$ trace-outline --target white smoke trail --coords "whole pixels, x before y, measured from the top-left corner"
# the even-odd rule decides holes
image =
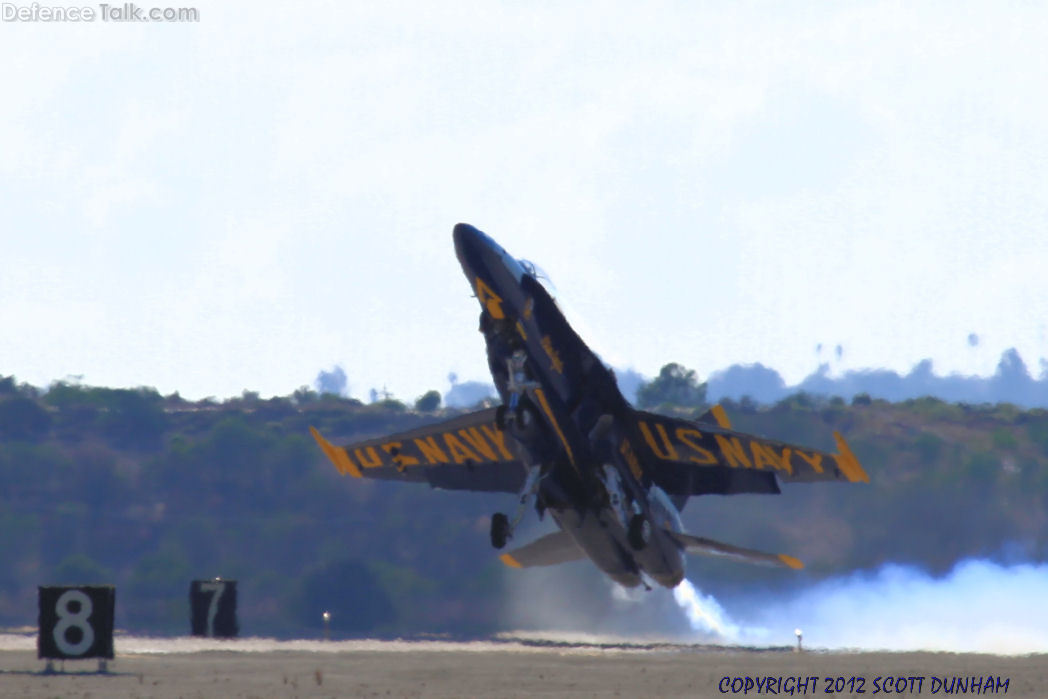
[[[759,645],[792,645],[795,627],[803,630],[805,646],[813,648],[913,651],[981,652],[999,654],[1021,654],[1048,651],[1048,584],[1048,564],[1004,566],[980,559],[959,562],[949,574],[938,579],[914,568],[889,563],[874,573],[861,573],[823,581],[785,598],[768,592],[731,602],[729,608],[738,606],[740,613],[733,619],[712,596],[701,595],[687,579],[674,590],[674,597],[695,631],[715,635],[724,642]]]
[[[960,561],[949,574],[938,579],[911,567],[887,564],[874,574],[856,574],[849,577],[824,581],[790,599],[761,606],[756,620],[786,638],[794,625],[804,629],[805,643],[811,647],[969,652],[1016,654],[1048,651],[1048,573],[1047,564],[1005,566],[982,560]]]
[[[695,630],[714,634],[725,641],[734,642],[738,641],[740,637],[740,628],[729,621],[723,609],[712,596],[701,594],[686,577],[673,591],[674,599],[687,616],[691,627]]]
[[[1002,565],[983,560],[960,561],[947,575],[933,576],[914,567],[886,564],[877,570],[843,575],[787,591],[778,586],[764,590],[734,591],[713,597],[686,580],[672,592],[657,586],[651,592],[638,588],[628,590],[612,584],[588,562],[516,571],[507,580],[506,628],[545,632],[567,631],[635,638],[671,638],[682,641],[767,647],[796,645],[795,629],[802,629],[805,649],[918,650],[1018,654],[1048,651],[1048,564]]]

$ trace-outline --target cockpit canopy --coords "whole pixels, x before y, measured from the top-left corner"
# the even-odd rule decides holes
[[[552,297],[556,298],[556,287],[547,273],[540,267],[533,262],[523,258],[516,260],[526,274],[530,276],[540,283]]]

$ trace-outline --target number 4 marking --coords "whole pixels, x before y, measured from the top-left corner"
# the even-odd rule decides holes
[[[226,587],[225,582],[215,581],[217,582],[205,582],[200,585],[201,592],[207,593],[211,593],[208,611],[207,626],[207,631],[210,636],[215,636],[214,620],[218,610],[219,601],[223,594]]]
[[[499,296],[478,276],[476,279],[476,295],[481,304],[484,305],[491,317],[495,319],[501,319],[506,318],[501,306],[503,299]]]

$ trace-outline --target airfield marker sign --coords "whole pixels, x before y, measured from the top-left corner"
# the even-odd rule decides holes
[[[235,638],[239,631],[236,608],[237,602],[237,582],[233,580],[224,580],[219,577],[209,580],[195,580],[191,582],[189,594],[190,599],[191,627],[191,635],[219,638]]]
[[[111,586],[39,586],[38,591],[38,658],[52,660],[86,659],[90,658],[109,659],[114,658],[113,639],[115,600],[115,588]]]

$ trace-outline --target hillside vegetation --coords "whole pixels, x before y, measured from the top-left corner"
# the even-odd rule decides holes
[[[241,633],[289,636],[320,635],[322,611],[332,611],[335,634],[485,633],[499,628],[507,575],[488,545],[488,515],[513,508],[514,496],[433,491],[426,486],[365,481],[339,476],[307,434],[312,424],[335,442],[402,430],[450,416],[454,412],[410,410],[393,399],[370,404],[301,390],[289,397],[263,400],[252,394],[223,402],[189,402],[148,389],[120,390],[57,384],[44,392],[0,378],[0,625],[35,625],[37,584],[102,582],[117,585],[117,626],[136,632],[179,634],[188,632],[187,590],[192,579],[217,576],[239,580]],[[768,585],[801,585],[819,578],[893,562],[913,563],[940,575],[962,558],[977,556],[1040,561],[1048,557],[1048,412],[1004,406],[964,406],[926,398],[895,404],[865,398],[821,400],[799,393],[767,408],[746,401],[724,403],[736,428],[833,451],[832,430],[842,431],[870,475],[871,485],[831,484],[787,487],[781,496],[694,497],[683,514],[689,530],[742,545],[792,553],[809,563],[802,574],[693,559],[688,572],[711,590]],[[678,415],[697,415],[706,394],[691,372],[681,371],[656,378],[641,395],[645,403]]]

